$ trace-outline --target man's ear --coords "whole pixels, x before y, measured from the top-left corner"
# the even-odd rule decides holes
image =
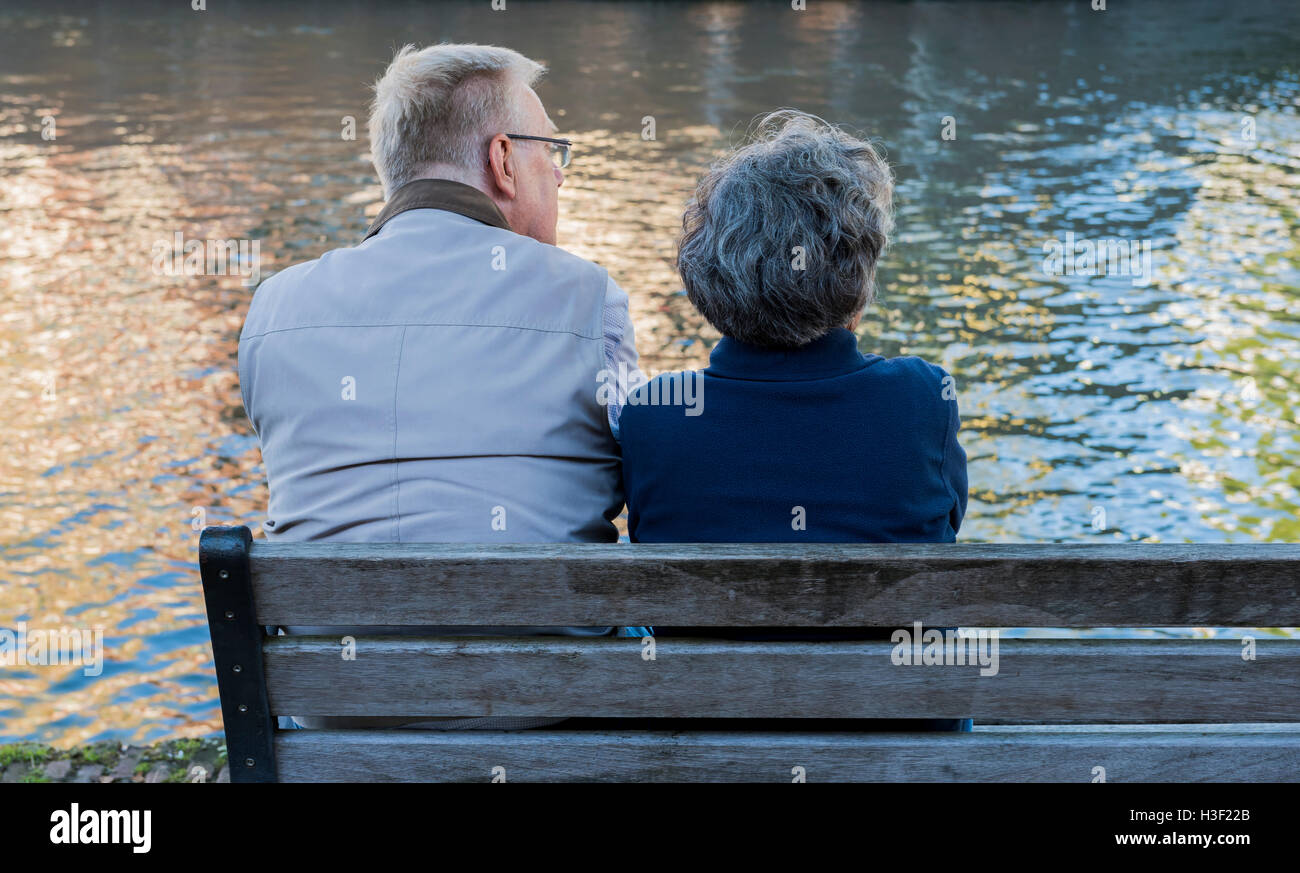
[[[513,155],[513,142],[503,134],[496,134],[489,143],[488,175],[493,184],[504,198],[513,199],[517,192],[517,182],[516,167]]]

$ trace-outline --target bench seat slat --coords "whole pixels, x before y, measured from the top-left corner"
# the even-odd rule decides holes
[[[555,625],[856,626],[909,626],[914,620],[936,625],[1055,627],[1300,626],[1300,544],[737,544],[537,545],[274,543],[254,542],[250,562],[259,620],[265,625],[396,625],[547,626]]]
[[[1300,646],[1289,640],[1259,640],[1253,662],[1241,659],[1242,645],[1235,640],[999,640],[997,675],[981,676],[979,666],[894,665],[890,642],[753,642],[659,638],[655,661],[644,660],[639,639],[550,637],[437,639],[357,636],[355,660],[344,660],[336,637],[267,637],[263,646],[271,711],[278,715],[805,718],[925,718],[1026,719],[1114,722],[1300,722]]]
[[[794,767],[803,767],[808,781],[1011,782],[1034,781],[1091,782],[1103,766],[1107,782],[1300,782],[1300,732],[1217,730],[1114,731],[1100,728],[1065,732],[980,730],[967,734],[732,733],[589,732],[556,730],[511,732],[363,731],[286,731],[276,735],[276,753],[280,781],[370,781],[489,782],[495,767],[504,768],[505,781],[754,781],[791,782]]]

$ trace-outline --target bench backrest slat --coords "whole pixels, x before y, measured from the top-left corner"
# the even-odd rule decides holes
[[[1087,782],[1095,780],[1099,763],[1104,765],[1107,782],[1300,782],[1300,769],[1296,765],[1299,734],[1289,730],[1267,732],[1180,730],[1141,731],[1124,729],[1065,733],[996,731],[979,734],[799,733],[674,733],[570,732],[561,738],[552,732],[322,731],[286,731],[276,749],[282,781],[337,781],[488,782],[498,773],[512,781],[573,781],[790,782],[797,766],[810,782]]]
[[[582,545],[258,544],[252,546],[250,563],[259,620],[266,625],[513,625],[908,626],[916,620],[934,626],[1115,627],[1300,625],[1300,545],[1053,544],[763,544]]]
[[[1110,722],[1300,722],[1300,646],[1288,640],[1258,641],[1253,662],[1241,658],[1242,645],[1236,640],[999,640],[995,674],[985,675],[971,656],[965,665],[894,664],[895,646],[889,642],[747,642],[692,639],[658,640],[655,660],[643,659],[640,639],[541,637],[512,639],[356,637],[353,658],[343,659],[338,638],[278,636],[263,644],[273,714],[364,716],[437,716],[779,718],[1036,718]]]

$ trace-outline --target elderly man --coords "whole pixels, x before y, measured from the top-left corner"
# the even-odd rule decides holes
[[[613,542],[623,501],[617,433],[622,396],[596,392],[601,372],[637,369],[627,296],[600,267],[556,247],[558,198],[571,143],[559,137],[534,89],[544,67],[506,47],[445,44],[422,49],[402,48],[377,83],[370,122],[371,155],[388,201],[360,243],[288,268],[261,284],[252,302],[239,344],[239,371],[245,409],[260,439],[271,494],[264,533],[271,541],[470,542]],[[510,628],[500,632],[609,633],[612,628]],[[290,632],[347,632],[347,628],[289,628]]]

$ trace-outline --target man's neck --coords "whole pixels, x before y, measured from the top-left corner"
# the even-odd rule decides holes
[[[482,174],[477,174],[472,171],[450,165],[438,164],[426,168],[411,181],[418,179],[438,179],[458,182],[475,188],[486,195],[508,219],[510,215],[510,203],[496,196],[484,179]]]
[[[487,196],[492,197],[492,192],[488,191],[481,174],[477,174],[464,169],[447,165],[436,165],[427,168],[411,180],[422,179],[440,179],[458,182],[471,186],[481,191]]]
[[[431,177],[411,180],[392,192],[387,202],[366,233],[364,239],[368,239],[378,234],[384,225],[395,216],[409,210],[422,209],[446,210],[498,228],[510,230],[509,221],[490,197],[474,186],[452,179]]]

